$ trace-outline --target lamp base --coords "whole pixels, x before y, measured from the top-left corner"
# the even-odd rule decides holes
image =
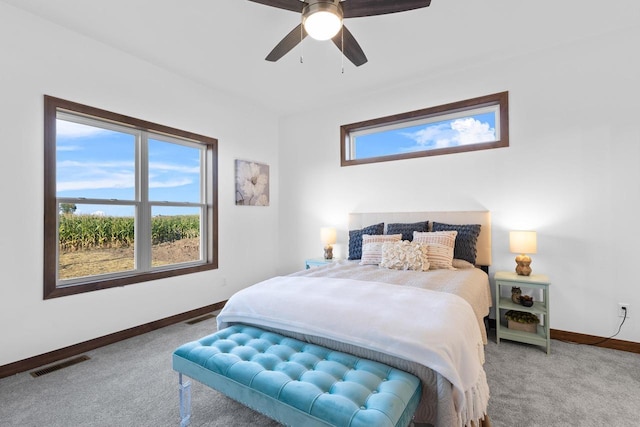
[[[515,259],[517,265],[515,270],[518,275],[527,276],[531,274],[532,270],[530,267],[531,262],[531,258],[524,254],[520,254]]]
[[[333,258],[332,247],[331,245],[327,245],[324,249],[324,257],[326,260],[330,260]]]

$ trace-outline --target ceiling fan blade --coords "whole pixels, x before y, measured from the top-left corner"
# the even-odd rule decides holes
[[[431,0],[399,0],[395,1],[379,0],[345,0],[340,3],[343,9],[343,14],[344,18],[349,18],[371,16],[394,13],[427,7],[431,4]]]
[[[306,4],[306,3],[299,0],[248,0],[253,2],[286,10],[297,12],[301,12]]]
[[[368,61],[362,49],[350,31],[343,25],[341,31],[335,36],[332,39],[335,45],[341,50],[343,50],[342,40],[344,39],[344,55],[356,66],[362,65]]]
[[[279,42],[277,46],[269,53],[265,59],[268,61],[274,62],[278,60],[291,50],[307,36],[307,33],[302,26],[302,24],[300,24],[295,28]]]

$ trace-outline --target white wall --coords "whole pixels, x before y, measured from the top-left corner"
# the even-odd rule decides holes
[[[53,25],[4,4],[0,3],[0,142],[0,173],[2,208],[0,212],[0,260],[2,268],[0,283],[0,366],[224,300],[236,290],[275,274],[278,215],[278,198],[277,117],[243,102],[185,80],[128,55]],[[43,94],[50,95],[219,139],[219,270],[43,301],[42,279],[43,213]],[[271,206],[267,208],[234,206],[234,162],[237,158],[265,162],[271,165]]]
[[[325,225],[335,225],[342,229],[335,252],[345,258],[347,241],[346,214],[351,211],[490,210],[493,222],[493,271],[514,269],[514,255],[508,252],[508,230],[533,229],[538,231],[538,253],[533,256],[533,272],[551,276],[551,328],[605,337],[615,333],[621,319],[617,317],[617,302],[631,303],[631,315],[617,338],[640,343],[640,285],[635,262],[640,234],[637,217],[640,198],[640,127],[637,122],[640,115],[640,62],[635,54],[640,28],[636,26],[572,44],[511,58],[424,77],[363,96],[348,103],[281,119],[280,136],[280,273],[298,270],[306,257],[323,256],[318,230]],[[508,90],[510,94],[510,147],[499,149],[340,168],[339,129],[341,125]]]

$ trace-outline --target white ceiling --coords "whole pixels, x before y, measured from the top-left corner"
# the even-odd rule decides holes
[[[343,75],[341,54],[331,41],[320,42],[307,38],[303,43],[304,63],[300,63],[301,48],[297,47],[275,64],[263,59],[279,41],[301,21],[298,14],[242,0],[0,0],[200,83],[256,102],[283,116],[317,106],[329,105],[377,88],[419,79],[427,75],[507,56],[518,55],[625,27],[637,25],[639,8],[634,0],[607,2],[592,0],[433,0],[430,7],[396,14],[344,20],[346,25],[357,39],[370,61],[357,69],[345,58]]]

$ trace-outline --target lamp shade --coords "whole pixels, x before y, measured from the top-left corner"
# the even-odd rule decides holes
[[[320,231],[321,241],[326,245],[331,245],[335,243],[337,238],[336,229],[331,227],[322,227]]]
[[[523,254],[532,254],[536,253],[537,249],[537,236],[535,231],[510,231],[510,252],[514,253]]]

